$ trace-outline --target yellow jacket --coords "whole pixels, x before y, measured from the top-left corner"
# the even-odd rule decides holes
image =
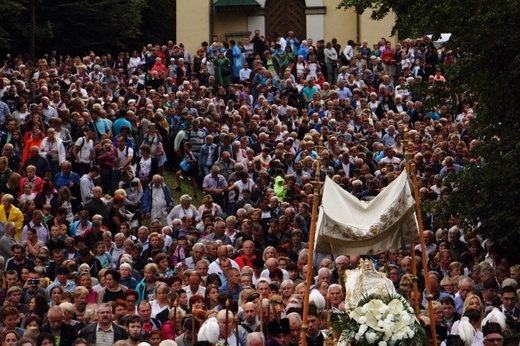
[[[23,214],[20,209],[19,209],[13,205],[12,204],[11,208],[8,219],[5,212],[4,204],[0,204],[0,221],[3,222],[12,222],[15,224],[17,231],[15,235],[15,239],[16,237],[20,242],[22,239],[22,230],[24,222],[24,218]]]

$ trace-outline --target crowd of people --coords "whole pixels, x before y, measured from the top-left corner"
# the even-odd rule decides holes
[[[3,327],[2,345],[136,345],[141,344],[190,346],[208,341],[203,323],[216,316],[218,344],[234,346],[244,345],[297,346],[301,341],[303,301],[307,285],[327,298],[330,312],[344,311],[343,270],[357,267],[360,257],[347,254],[315,255],[314,265],[308,268],[308,237],[314,193],[312,179],[329,177],[341,187],[368,203],[405,168],[404,130],[408,128],[423,201],[432,204],[449,196],[453,188],[446,178],[475,159],[471,149],[480,142],[468,130],[473,117],[472,101],[463,96],[438,108],[427,107],[428,93],[417,92],[413,85],[446,83],[443,70],[455,61],[449,52],[435,48],[428,38],[392,43],[383,39],[369,47],[367,41],[340,46],[336,40],[300,40],[292,32],[269,43],[258,30],[244,42],[224,41],[203,42],[194,55],[170,41],[165,46],[150,45],[129,53],[77,56],[60,55],[54,51],[33,63],[14,56],[0,69],[0,193],[0,256],[0,321]],[[471,321],[476,344],[501,340],[503,332],[483,335],[480,324],[487,308],[497,306],[507,317],[512,331],[518,326],[517,292],[520,269],[494,243],[471,230],[455,214],[445,225],[434,207],[424,215],[424,224],[429,273],[425,278],[420,257],[412,264],[411,249],[394,249],[371,257],[404,297],[414,302],[411,269],[416,264],[422,312],[426,304],[425,283],[428,279],[434,299],[435,322],[424,316],[423,324],[436,323],[440,341],[457,332],[457,320],[466,315]],[[328,324],[325,308],[310,305],[306,341],[311,346],[323,346]],[[313,282],[305,282],[307,271],[312,271]],[[169,173],[177,185],[165,183]]]

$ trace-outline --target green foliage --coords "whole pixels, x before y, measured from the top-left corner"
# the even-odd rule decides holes
[[[64,52],[70,52],[72,48],[78,54],[93,50],[102,53],[112,50],[125,48],[140,36],[141,16],[141,11],[146,4],[144,0],[99,0],[95,1],[81,0],[55,0],[51,2],[47,2],[41,5],[38,11],[38,23],[43,23],[47,20],[53,23],[53,33],[54,39],[50,40],[42,39],[37,47],[37,51],[41,51],[48,47]]]
[[[12,34],[14,30],[22,28],[24,26],[22,21],[19,21],[21,14],[27,11],[27,7],[28,1],[26,0],[12,1],[14,0],[2,0],[0,3],[0,46],[8,49],[12,48],[15,44],[13,42],[13,36]]]
[[[518,82],[520,75],[520,31],[514,29],[520,14],[520,4],[518,0],[450,0],[434,2],[427,0],[341,0],[338,8],[353,8],[360,13],[371,9],[373,19],[381,19],[392,11],[397,15],[394,32],[414,32],[418,38],[427,30],[437,33],[453,33],[446,49],[451,49],[457,57],[457,64],[446,73],[449,90],[458,93],[459,97],[470,98],[478,102],[475,108],[476,119],[471,124],[470,132],[474,140],[472,150],[473,156],[480,158],[450,179],[456,190],[442,206],[443,213],[460,214],[471,227],[482,225],[481,231],[486,235],[490,235],[513,252],[520,238],[520,199],[518,188],[520,181],[520,118],[518,113],[520,109],[520,86]]]
[[[147,43],[159,43],[163,44],[169,39],[175,40],[175,0],[29,0],[1,0],[0,5],[0,48],[2,52],[24,53],[29,51],[31,32],[34,31],[34,41],[36,57],[55,49],[61,53],[81,55],[93,50],[99,53],[114,52],[133,49]],[[35,7],[35,27],[31,27],[31,6]]]
[[[155,43],[164,44],[169,40],[174,40],[175,36],[176,4],[176,0],[148,0],[148,4],[142,11],[142,21],[147,24],[142,26],[141,41],[143,43]]]

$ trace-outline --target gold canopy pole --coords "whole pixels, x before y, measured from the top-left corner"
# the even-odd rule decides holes
[[[302,332],[301,343],[302,346],[306,346],[306,333],[308,328],[307,324],[309,308],[310,288],[312,280],[314,247],[318,208],[319,198],[319,192],[321,184],[320,178],[321,172],[321,153],[323,149],[323,138],[320,137],[317,149],[318,157],[316,161],[315,179],[313,183],[314,187],[314,192],[311,219],[311,225],[309,233],[308,250],[308,255],[306,281],[303,310]]]
[[[422,216],[419,199],[419,195],[416,171],[416,164],[413,158],[413,153],[411,149],[411,143],[407,127],[405,130],[405,137],[407,141],[407,158],[406,167],[408,172],[412,178],[416,213],[419,231],[419,236],[425,281],[426,293],[426,298],[428,303],[428,307],[430,319],[430,326],[433,345],[437,345],[436,329],[435,322],[435,317],[432,303],[433,297],[431,293],[430,284],[428,277],[428,270],[425,241],[424,237],[422,220]],[[417,286],[417,280],[413,283]],[[412,248],[412,252],[414,252],[415,248]],[[415,267],[415,263],[413,263],[413,268]],[[408,159],[408,155],[410,155],[410,159]]]
[[[412,264],[412,282],[413,286],[414,296],[413,302],[414,306],[413,306],[416,316],[419,317],[420,311],[419,307],[418,286],[417,268],[416,263],[415,247],[415,243],[411,243],[412,252],[411,250]],[[412,142],[407,128],[405,128],[404,138],[406,163],[406,169],[409,175],[412,175],[410,164],[413,159],[413,155]]]

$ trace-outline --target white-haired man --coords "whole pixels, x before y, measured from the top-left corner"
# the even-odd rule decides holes
[[[163,177],[157,174],[152,177],[152,183],[146,187],[142,204],[145,215],[152,219],[160,219],[162,224],[166,224],[166,218],[168,214],[174,207],[174,202],[172,194],[168,186],[163,181]]]
[[[265,345],[265,338],[262,332],[254,332],[253,333],[249,333],[246,339],[246,346],[261,346]]]

